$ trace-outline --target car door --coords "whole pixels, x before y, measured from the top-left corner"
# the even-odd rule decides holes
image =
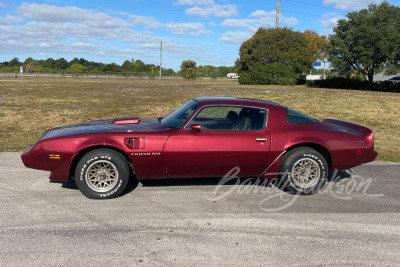
[[[175,130],[168,139],[164,148],[163,155],[168,176],[173,177],[221,177],[228,173],[232,168],[236,167],[240,168],[239,176],[258,176],[265,170],[270,146],[270,138],[269,133],[265,126],[268,111],[264,109],[252,108],[237,106],[206,106],[200,110],[186,126],[185,128]]]

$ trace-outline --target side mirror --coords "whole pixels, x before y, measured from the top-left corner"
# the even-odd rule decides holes
[[[201,126],[199,124],[195,124],[190,126],[190,130],[192,130],[196,132],[201,132]]]

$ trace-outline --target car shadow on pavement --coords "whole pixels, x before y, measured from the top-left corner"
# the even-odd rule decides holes
[[[129,180],[127,187],[121,195],[122,196],[131,192],[138,186],[139,182],[133,174],[132,175]],[[59,183],[61,184],[61,188],[78,190],[78,188],[76,184],[74,179],[70,179],[72,180],[66,182],[49,180],[52,183]]]
[[[272,184],[279,185],[274,179],[270,179],[265,182],[265,178],[240,178],[236,177],[232,179],[228,179],[222,182],[222,178],[212,178],[208,177],[204,178],[178,178],[156,179],[144,179],[139,181],[133,174],[130,179],[126,189],[121,195],[125,195],[135,190],[140,183],[145,187],[156,187],[179,186],[214,186],[218,185],[222,183],[227,186],[232,185],[257,184],[260,186],[272,187]],[[351,174],[344,171],[337,171],[329,175],[327,182],[338,182],[344,179],[351,178]],[[75,180],[71,179],[71,180],[67,182],[62,182],[49,180],[54,183],[61,183],[61,187],[67,189],[73,189],[78,190]],[[288,193],[292,193],[281,186],[276,186],[281,190]]]
[[[72,178],[70,181],[64,182],[66,181],[61,181],[49,180],[50,183],[58,184],[62,184],[61,185],[62,188],[71,189],[78,189],[74,180]]]
[[[175,186],[214,186],[222,184],[227,186],[232,185],[239,185],[252,184],[262,186],[270,187],[273,185],[285,192],[292,194],[292,192],[286,190],[283,186],[279,186],[279,182],[275,179],[271,179],[265,180],[267,178],[240,178],[236,177],[232,179],[227,179],[222,181],[223,178],[208,178],[179,178],[157,179],[147,179],[138,181],[145,187],[152,187]],[[327,182],[332,182],[336,183],[344,179],[351,178],[350,174],[344,171],[337,171],[329,175]]]
[[[345,171],[335,171],[337,172],[330,173],[330,174],[327,180],[329,182],[338,182],[344,179],[351,178],[351,174]]]

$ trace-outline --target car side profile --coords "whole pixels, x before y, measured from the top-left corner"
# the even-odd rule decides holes
[[[319,121],[279,104],[256,100],[222,97],[201,97],[190,100],[164,118],[142,121],[137,117],[122,118],[89,122],[47,130],[21,157],[26,167],[50,171],[50,180],[67,181],[74,179],[80,191],[89,198],[100,199],[117,197],[123,192],[133,174],[139,179],[180,178],[191,177],[222,177],[235,167],[240,167],[239,177],[277,178],[284,180],[285,188],[291,192],[305,195],[316,193],[326,181],[331,171],[347,169],[374,160],[378,154],[374,151],[374,136],[372,130],[352,123],[329,119]]]

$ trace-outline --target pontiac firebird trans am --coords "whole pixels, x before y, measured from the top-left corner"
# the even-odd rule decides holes
[[[43,170],[51,171],[50,180],[67,181],[74,179],[80,191],[89,198],[100,199],[118,197],[124,190],[132,176],[141,179],[191,177],[222,177],[236,167],[240,167],[239,177],[279,178],[285,189],[294,193],[308,195],[317,192],[327,180],[329,173],[335,170],[343,170],[374,160],[378,154],[374,151],[374,133],[368,128],[342,121],[329,119],[319,121],[279,104],[255,100],[215,97],[204,97],[190,100],[164,118],[140,121],[139,117],[119,118],[111,120],[95,121],[47,130],[21,157],[26,167]]]

